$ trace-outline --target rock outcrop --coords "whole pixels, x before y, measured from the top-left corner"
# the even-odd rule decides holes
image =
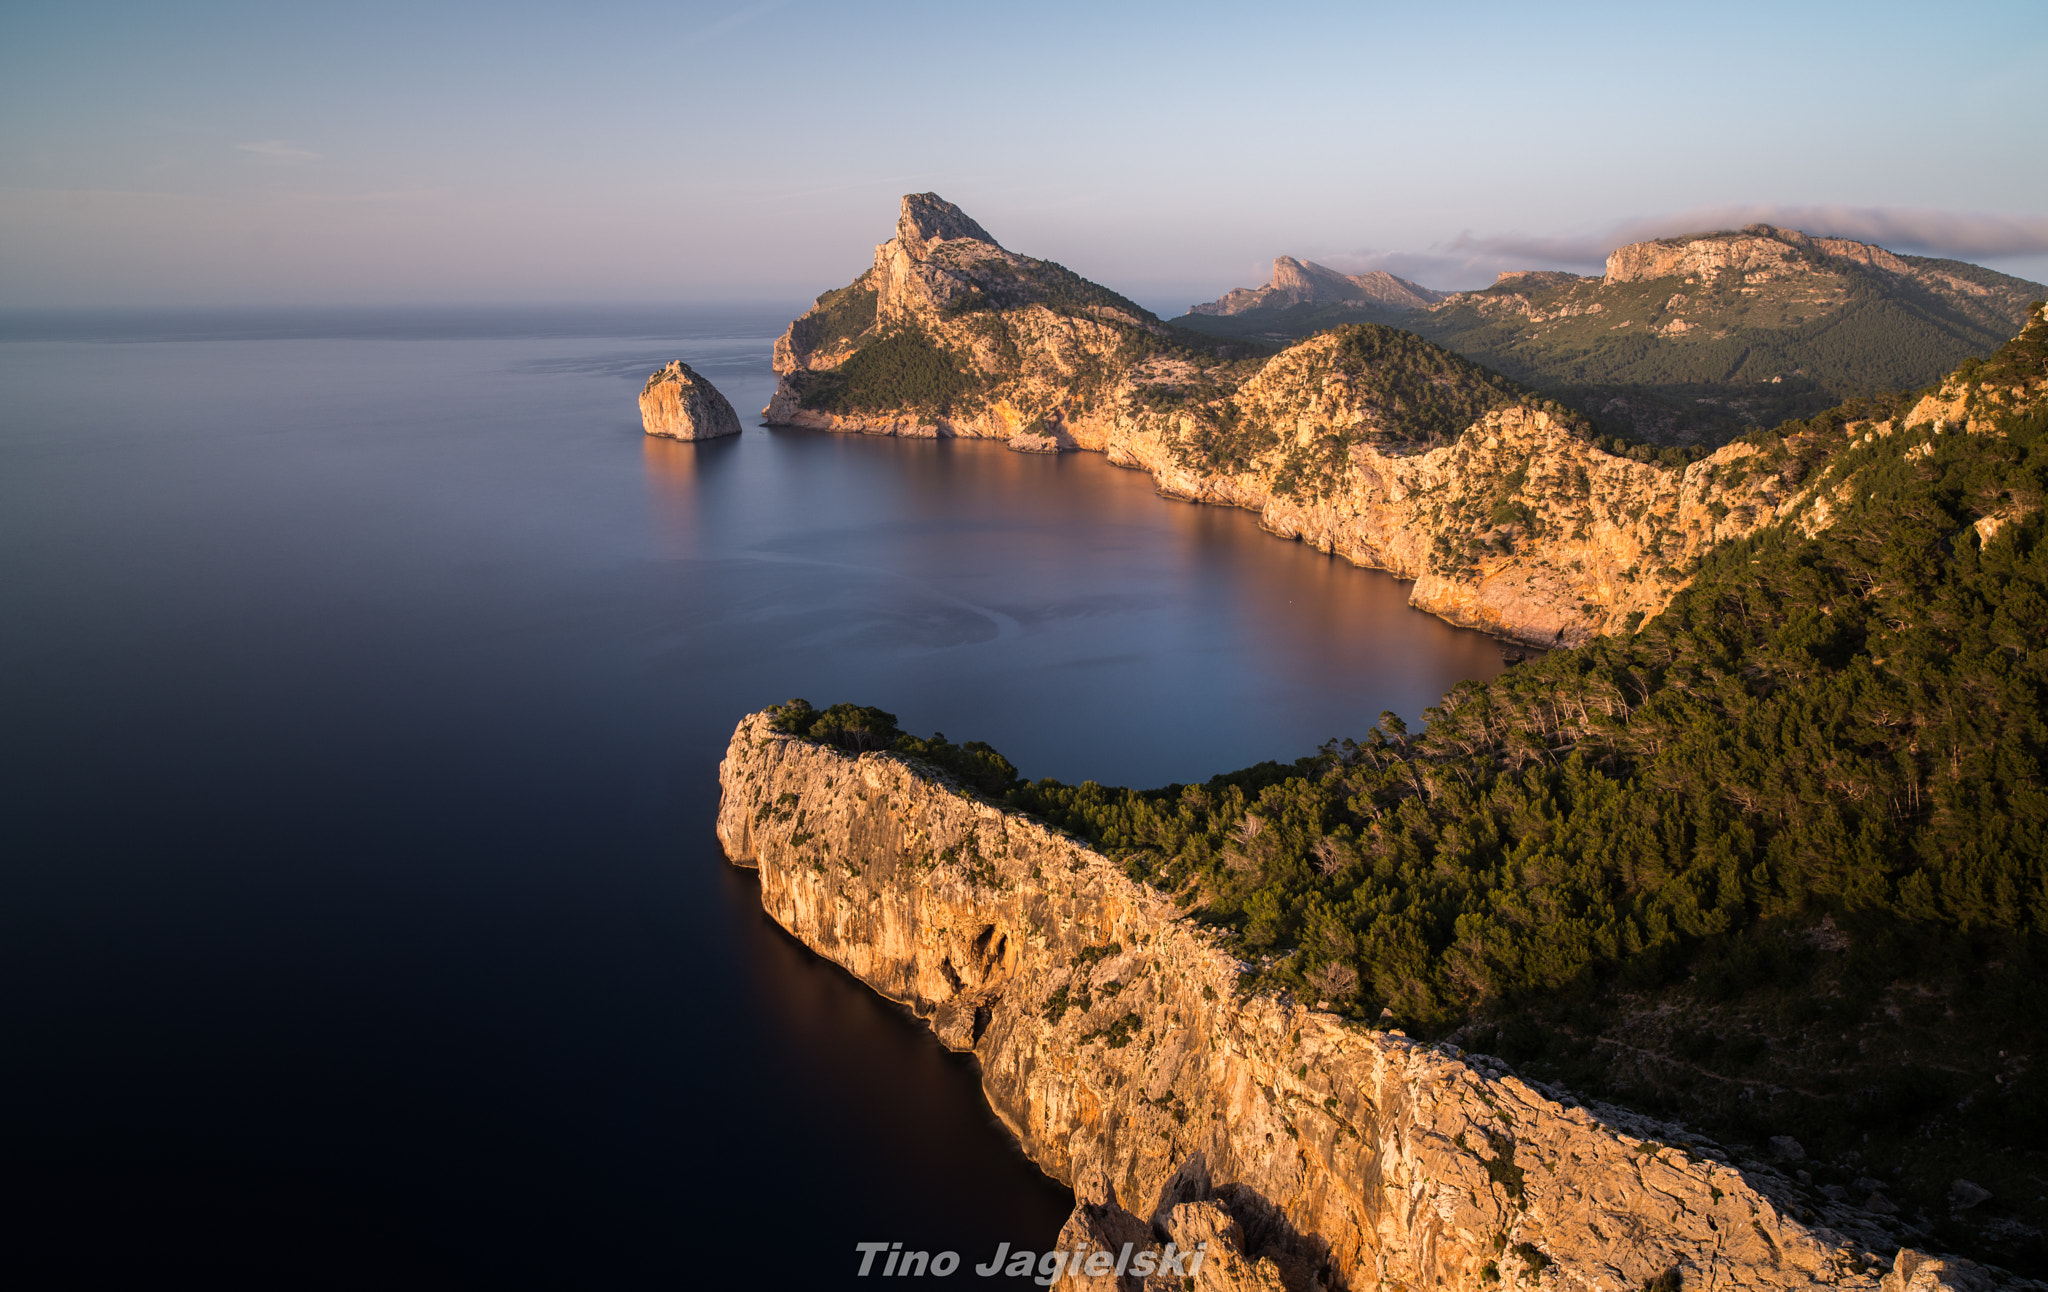
[[[1167,326],[1134,304],[1057,266],[1008,251],[952,204],[927,193],[905,197],[895,237],[876,249],[873,268],[795,321],[774,349],[780,386],[763,416],[772,424],[900,436],[996,438],[1020,450],[1087,449],[1151,474],[1166,495],[1257,510],[1269,531],[1415,581],[1412,603],[1453,622],[1544,645],[1574,644],[1656,614],[1685,583],[1689,563],[1706,550],[1814,503],[1777,473],[1761,471],[1750,446],[1732,445],[1682,470],[1609,454],[1593,444],[1581,420],[1525,391],[1468,425],[1420,438],[1416,408],[1481,378],[1516,389],[1438,352],[1398,398],[1340,330],[1300,342],[1268,360],[1248,360]]]
[[[638,400],[646,434],[685,440],[701,440],[739,434],[742,427],[731,404],[709,381],[678,359],[649,375]]]
[[[794,936],[928,1021],[943,1044],[977,1056],[988,1101],[1034,1161],[1078,1192],[1065,1248],[1210,1244],[1194,1285],[1207,1288],[1639,1289],[1646,1286],[1729,1289],[1976,1287],[1977,1266],[1872,1251],[1841,1232],[1795,1220],[1783,1179],[1670,1127],[1523,1082],[1498,1061],[1380,1031],[1239,985],[1246,969],[1157,891],[1128,879],[1114,862],[1039,822],[998,809],[895,754],[851,755],[777,733],[761,713],[740,722],[721,767],[720,840],[733,863],[758,868],[764,908]],[[1082,1267],[1067,1287],[1166,1286]]]
[[[1303,305],[1351,305],[1388,314],[1424,308],[1447,295],[1380,270],[1350,276],[1318,264],[1282,255],[1275,259],[1270,283],[1259,289],[1233,289],[1218,300],[1190,307],[1191,315],[1228,316],[1255,310]]]
[[[1758,284],[1809,271],[1818,260],[1835,259],[1883,270],[1894,275],[1912,275],[1914,269],[1907,261],[1881,247],[1837,238],[1815,238],[1798,231],[1758,223],[1737,232],[1655,240],[1623,246],[1609,253],[1603,282],[1614,284],[1687,276],[1709,279],[1732,273]]]

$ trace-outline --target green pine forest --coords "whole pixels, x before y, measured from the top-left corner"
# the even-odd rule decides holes
[[[1530,1075],[1686,1122],[1738,1146],[1794,1134],[1808,1149],[1808,1189],[1875,1177],[1928,1240],[2027,1272],[2048,1272],[2048,846],[2048,553],[2041,502],[2048,489],[2048,403],[2006,415],[1999,434],[1845,434],[1849,413],[1824,414],[1761,434],[1769,469],[1816,473],[1843,498],[1834,524],[1811,538],[1780,525],[1713,553],[1666,611],[1631,634],[1547,654],[1484,684],[1462,683],[1412,732],[1396,717],[1302,757],[1148,791],[1024,779],[988,745],[908,737],[883,710],[793,702],[777,712],[783,730],[853,749],[890,749],[940,769],[974,791],[1082,837],[1176,899],[1257,967],[1246,986],[1286,991],[1357,1020],[1498,1053]],[[1991,358],[1965,365],[1970,380],[2009,387],[2048,376],[2048,326],[2037,323]],[[1957,1176],[1990,1188],[1995,1200],[1962,1214],[1944,1201]]]

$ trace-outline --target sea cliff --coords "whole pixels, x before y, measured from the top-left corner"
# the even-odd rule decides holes
[[[795,937],[928,1021],[942,1043],[977,1056],[988,1101],[1036,1163],[1078,1192],[1066,1243],[1211,1239],[1217,1254],[1196,1280],[1210,1288],[1870,1288],[1990,1287],[1981,1270],[1964,1262],[1876,1250],[1843,1231],[1798,1220],[1785,1179],[1670,1127],[1526,1083],[1495,1059],[1427,1045],[1240,985],[1247,969],[1161,892],[1129,879],[1114,862],[1044,824],[985,802],[922,765],[890,753],[853,755],[776,732],[765,713],[741,720],[720,769],[719,838],[733,863],[758,869],[764,909]],[[1068,1280],[1073,1287],[1119,1287],[1105,1276]]]

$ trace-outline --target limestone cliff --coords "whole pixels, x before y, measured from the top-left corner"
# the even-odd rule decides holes
[[[1705,550],[1814,503],[1785,475],[1757,471],[1752,447],[1734,444],[1682,470],[1612,455],[1595,446],[1583,419],[1491,373],[1389,330],[1363,325],[1318,335],[1263,361],[1166,326],[1138,306],[1059,267],[1008,251],[957,208],[927,193],[905,197],[895,237],[876,249],[874,267],[794,322],[774,350],[781,383],[765,414],[769,423],[878,434],[999,438],[1021,449],[1086,448],[1150,473],[1167,495],[1257,510],[1268,530],[1415,581],[1413,603],[1454,622],[1541,644],[1576,643],[1655,614],[1684,583],[1689,562]]]
[[[734,863],[758,868],[765,910],[799,939],[927,1020],[944,1044],[977,1056],[988,1101],[1036,1163],[1078,1191],[1065,1239],[1115,1250],[1121,1242],[1213,1244],[1194,1285],[1206,1288],[1638,1289],[1647,1285],[1748,1289],[1973,1287],[1977,1266],[1872,1251],[1841,1231],[1793,1219],[1787,1182],[1672,1128],[1527,1084],[1496,1060],[1369,1029],[1284,997],[1245,992],[1242,966],[1155,890],[1128,879],[1112,861],[1040,823],[993,807],[895,754],[850,755],[776,733],[760,713],[740,722],[721,768],[720,840]],[[1068,1287],[1139,1287],[1108,1275],[1069,1280]]]
[[[678,359],[651,374],[643,387],[639,400],[645,433],[683,440],[701,440],[739,434],[742,428],[730,403],[710,382]]]
[[[1709,549],[1816,504],[1777,469],[1765,469],[1758,448],[1738,442],[1680,470],[1614,455],[1590,444],[1580,425],[1557,408],[1518,403],[1489,411],[1449,441],[1432,448],[1400,438],[1388,416],[1361,396],[1340,334],[1326,334],[1291,347],[1243,385],[1231,402],[1236,424],[1273,435],[1272,443],[1238,469],[1212,470],[1186,448],[1202,429],[1198,415],[1170,412],[1128,415],[1106,446],[1112,460],[1150,470],[1166,495],[1257,509],[1265,529],[1415,582],[1410,602],[1449,621],[1540,644],[1576,644],[1654,616],[1687,583],[1690,564]]]
[[[1901,275],[1913,274],[1912,265],[1884,248],[1845,239],[1812,237],[1800,232],[1759,223],[1734,234],[1714,234],[1649,241],[1617,248],[1607,258],[1604,282],[1614,284],[1674,277],[1713,278],[1733,272],[1754,283],[1769,282],[1774,277],[1806,274],[1816,268],[1815,260],[1839,259]]]

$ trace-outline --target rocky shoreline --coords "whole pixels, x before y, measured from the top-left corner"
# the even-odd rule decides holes
[[[942,1043],[977,1056],[988,1101],[1032,1159],[1078,1195],[1062,1243],[1065,1248],[1210,1244],[1197,1287],[1286,1289],[1395,1287],[1512,1288],[1992,1288],[1992,1276],[1971,1263],[1892,1248],[1849,1207],[1805,1219],[1788,1180],[1672,1127],[1525,1082],[1497,1060],[1422,1043],[1241,985],[1247,968],[1159,892],[1127,878],[1114,862],[1046,825],[981,800],[925,767],[893,754],[852,755],[775,732],[764,713],[740,722],[721,767],[720,840],[731,862],[759,870],[764,908],[792,935],[926,1020]],[[1062,1286],[1136,1289],[1165,1283],[1083,1270]]]

